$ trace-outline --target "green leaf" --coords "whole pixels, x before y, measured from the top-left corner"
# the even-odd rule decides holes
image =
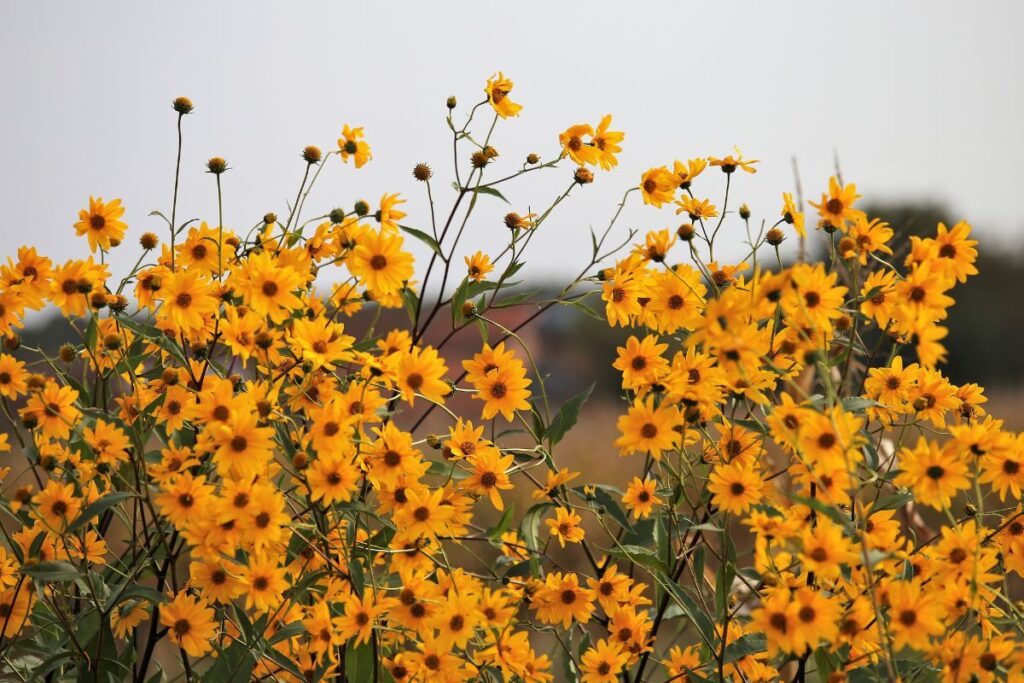
[[[154,604],[161,604],[167,601],[167,597],[162,593],[151,587],[139,585],[131,585],[118,597],[118,602],[133,599],[140,599],[145,600]]]
[[[862,412],[868,408],[879,405],[878,402],[871,399],[855,396],[843,398],[842,403],[843,409],[848,412]]]
[[[440,247],[436,240],[430,235],[422,231],[409,227],[400,225],[399,228],[404,232],[424,243],[436,254],[443,257],[443,255]]]
[[[63,561],[48,561],[24,566],[20,569],[21,573],[30,577],[35,580],[50,582],[70,581],[80,577],[81,574],[77,568],[69,562]]]
[[[344,656],[345,658],[345,673],[348,681],[373,681],[373,676],[374,657],[372,646],[369,642],[363,644],[353,649],[351,641],[346,647]]]
[[[596,502],[605,508],[608,514],[624,529],[628,531],[633,531],[633,526],[628,517],[613,494],[614,492],[620,499],[622,494],[611,487],[600,485],[596,485],[594,491],[594,497]]]
[[[889,509],[894,509],[902,507],[909,502],[913,501],[914,497],[911,492],[903,492],[884,497],[871,507],[872,512]]]
[[[587,389],[573,397],[563,404],[551,422],[545,434],[551,446],[557,444],[576,423],[582,408],[597,384],[593,382]]]
[[[130,492],[113,492],[103,497],[86,507],[76,519],[73,523],[68,526],[67,533],[71,534],[75,533],[89,523],[92,519],[101,515],[108,510],[126,500],[133,498],[134,494]]]
[[[715,627],[713,621],[693,599],[681,587],[666,576],[662,576],[663,586],[675,602],[697,627],[703,640],[709,647],[713,646],[715,639]]]
[[[248,648],[240,641],[236,641],[223,651],[212,666],[204,673],[203,680],[217,681],[221,683],[248,683],[256,662],[255,658]]]
[[[478,186],[472,189],[478,193],[497,197],[498,198],[507,203],[511,203],[498,190],[492,187],[482,186]]]
[[[500,538],[510,527],[514,514],[515,507],[512,503],[504,512],[501,518],[497,524],[485,533],[493,543],[500,545]]]
[[[666,576],[668,575],[669,569],[656,553],[648,548],[642,546],[632,545],[621,545],[606,551],[610,556],[624,558],[638,565]]]
[[[92,351],[96,351],[96,347],[98,332],[98,327],[97,318],[94,314],[90,318],[85,335],[85,344],[86,348]]]
[[[742,636],[728,645],[725,650],[724,657],[725,663],[730,663],[738,660],[743,657],[762,652],[766,649],[766,639],[764,633],[749,633]]]
[[[540,549],[538,536],[541,518],[549,508],[555,506],[549,502],[542,502],[534,505],[526,512],[520,525],[520,536],[523,540],[523,544],[531,551],[529,561],[531,572],[534,577],[539,576],[539,565],[535,552]]]

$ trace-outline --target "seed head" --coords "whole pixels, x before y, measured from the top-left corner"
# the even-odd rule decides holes
[[[370,207],[368,203],[364,200],[360,200],[355,203],[354,208],[357,215],[361,217],[365,217],[370,211]]]
[[[154,249],[159,244],[159,240],[158,236],[150,232],[144,232],[140,238],[140,244],[146,251]]]
[[[682,223],[677,230],[677,234],[680,239],[687,242],[692,241],[695,235],[695,229],[692,223]]]
[[[539,155],[535,153],[531,153],[527,155],[526,162],[532,165],[539,163],[540,159]]]
[[[783,231],[778,228],[772,228],[766,233],[765,238],[767,243],[772,246],[777,246],[781,244],[785,237]]]
[[[344,210],[340,208],[334,208],[329,214],[329,219],[332,224],[339,224],[343,222],[346,214]]]
[[[477,309],[475,302],[471,301],[467,301],[463,303],[461,310],[463,317],[469,318],[473,317],[476,313]]]
[[[474,168],[479,169],[486,167],[490,160],[484,152],[477,150],[471,156],[471,163]]]
[[[321,161],[322,157],[322,152],[318,147],[311,145],[304,147],[302,153],[302,157],[308,164],[312,165]]]
[[[109,310],[116,312],[120,312],[126,309],[129,303],[127,297],[118,293],[109,298],[107,303]]]
[[[432,176],[432,169],[425,163],[417,163],[414,168],[412,174],[415,179],[422,182],[429,180]]]
[[[59,356],[62,361],[66,363],[70,363],[74,361],[77,355],[75,349],[71,344],[65,343],[59,348]]]

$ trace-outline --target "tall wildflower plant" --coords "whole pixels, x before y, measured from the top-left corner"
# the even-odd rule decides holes
[[[219,205],[211,221],[181,221],[177,210],[182,138],[194,108],[185,97],[174,101],[179,142],[173,198],[163,235],[142,233],[137,264],[120,277],[107,260],[128,236],[120,200],[90,198],[73,227],[91,254],[59,265],[27,246],[0,268],[0,406],[6,421],[0,552],[0,672],[7,680],[414,681],[896,681],[1022,680],[1021,613],[1007,576],[1024,571],[1024,439],[985,413],[982,387],[952,384],[940,371],[950,290],[975,273],[976,249],[966,222],[893,246],[890,226],[857,208],[857,187],[834,177],[806,217],[799,197],[783,192],[779,213],[758,219],[734,195],[755,177],[758,162],[741,156],[701,157],[650,168],[626,193],[605,228],[589,235],[589,262],[553,298],[539,298],[515,282],[535,235],[558,218],[560,206],[610,182],[624,138],[608,117],[564,129],[550,155],[508,164],[496,149],[495,131],[522,112],[511,81],[499,72],[486,81],[485,97],[466,112],[448,99],[455,192],[439,191],[430,165],[414,165],[430,222],[410,227],[397,193],[304,219],[307,199],[326,163],[360,168],[374,159],[364,128],[345,126],[335,149],[302,149],[301,183],[289,206],[238,231],[225,226],[221,205],[230,187],[230,164],[215,156],[206,165]],[[615,443],[589,443],[591,471],[574,472],[559,462],[560,443],[584,412],[590,389],[556,406],[519,331],[557,306],[571,306],[629,331],[611,364],[622,376]],[[506,185],[545,168],[563,181],[541,210],[508,212],[488,253],[459,250],[480,203],[502,201]],[[18,334],[27,310],[58,309],[77,340],[52,352],[22,344]],[[629,201],[661,207],[678,228],[625,234],[615,220]],[[738,263],[720,263],[721,241],[738,234],[747,253]],[[784,240],[799,240],[801,259],[787,268],[778,249]],[[805,240],[825,245],[823,263],[806,262]],[[426,262],[414,263],[409,240],[427,245]],[[456,340],[475,349],[461,358],[450,357]]]

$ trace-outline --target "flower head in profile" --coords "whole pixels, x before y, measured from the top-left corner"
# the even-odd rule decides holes
[[[500,71],[488,78],[485,90],[489,102],[497,115],[504,119],[510,116],[518,116],[523,106],[514,102],[508,97],[515,84],[509,79],[505,78],[504,74]]]
[[[709,157],[708,160],[711,166],[720,168],[723,173],[730,174],[739,168],[750,174],[756,173],[756,169],[753,165],[758,163],[758,160],[744,160],[742,154],[737,147],[735,148],[736,156],[728,155],[723,158]]]
[[[343,127],[342,136],[337,142],[343,161],[347,163],[351,157],[354,161],[356,168],[360,168],[373,158],[369,145],[363,140],[364,132],[362,127],[351,128],[346,123]]]

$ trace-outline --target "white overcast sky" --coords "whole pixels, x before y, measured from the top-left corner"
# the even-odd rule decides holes
[[[0,109],[0,255],[30,242],[58,261],[87,253],[84,240],[74,237],[72,225],[90,194],[124,198],[132,240],[113,259],[123,270],[135,261],[137,235],[163,226],[149,211],[170,209],[176,137],[170,101],[179,94],[193,98],[197,111],[187,118],[180,216],[217,220],[214,184],[202,166],[210,155],[225,156],[233,169],[224,177],[226,226],[246,230],[270,209],[284,215],[302,176],[301,150],[306,143],[332,149],[344,123],[364,126],[375,159],[358,173],[332,159],[307,205],[307,216],[393,191],[409,197],[407,224],[428,227],[424,190],[409,174],[416,161],[434,166],[438,203],[451,201],[450,137],[444,121],[444,98],[457,94],[461,113],[480,97],[486,77],[499,68],[516,81],[512,98],[525,106],[521,117],[500,123],[493,141],[501,153],[495,174],[517,167],[528,150],[552,157],[562,128],[609,114],[627,135],[619,168],[577,194],[546,224],[534,244],[534,269],[575,269],[589,257],[588,225],[604,226],[623,192],[646,168],[693,156],[725,155],[737,144],[746,156],[762,159],[757,176],[737,175],[735,199],[747,201],[758,216],[776,219],[780,192],[793,189],[790,158],[798,158],[806,197],[824,189],[837,150],[846,181],[855,181],[867,199],[939,198],[995,240],[1013,245],[1024,232],[1018,170],[1024,157],[1024,49],[1018,35],[1024,8],[1019,2],[568,2],[249,2],[4,2],[0,14],[0,52],[4,102]],[[543,209],[569,182],[567,169],[543,172],[506,191],[516,210]],[[469,247],[488,249],[505,236],[499,219],[509,207],[485,197],[478,219],[469,224]],[[636,195],[620,226],[647,229],[677,225],[673,211],[641,207]],[[728,258],[741,256],[739,225],[730,226]],[[721,175],[697,188],[718,203]]]

